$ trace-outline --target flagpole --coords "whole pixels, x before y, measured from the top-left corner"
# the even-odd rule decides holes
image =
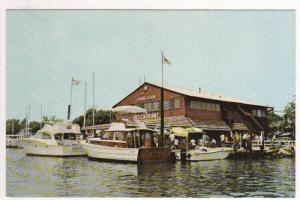
[[[95,108],[94,103],[94,93],[95,95],[94,88],[94,71],[93,73],[93,122],[92,120],[93,124],[94,127],[95,123],[95,111],[94,106]]]
[[[72,96],[72,92],[73,82],[73,78],[72,76],[71,85],[70,99],[70,104],[68,106],[68,120],[70,120],[71,110]]]
[[[164,144],[164,96],[163,79],[163,60],[164,58],[163,51],[161,51],[161,78],[162,82],[161,89],[161,104],[160,102],[161,106],[160,105],[161,109],[161,114],[160,112],[161,116],[161,145],[163,148]]]

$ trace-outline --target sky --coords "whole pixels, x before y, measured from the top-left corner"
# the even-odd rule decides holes
[[[144,76],[147,82],[161,83],[161,50],[172,63],[164,67],[164,84],[171,86],[198,90],[199,86],[203,90],[272,106],[278,111],[283,110],[286,104],[294,99],[295,91],[295,12],[287,10],[246,10],[242,11],[224,10],[121,10],[8,10],[6,18],[6,57],[6,118],[24,118],[26,114],[26,108],[30,105],[30,119],[39,121],[41,113],[41,103],[43,108],[43,115],[54,116],[67,119],[67,106],[70,100],[70,85],[72,77],[82,83],[73,87],[71,119],[83,113],[84,105],[84,83],[87,82],[87,106],[92,107],[92,77],[95,72],[95,105],[97,109],[109,109],[128,94],[138,87]]]

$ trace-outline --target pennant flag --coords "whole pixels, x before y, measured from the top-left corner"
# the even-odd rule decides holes
[[[80,83],[80,81],[78,80],[72,79],[72,84],[75,85],[79,85]]]
[[[163,63],[167,64],[171,64],[171,63],[163,54]]]

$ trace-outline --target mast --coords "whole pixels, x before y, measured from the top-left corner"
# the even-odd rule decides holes
[[[71,80],[71,84],[70,91],[71,89],[70,94],[70,101],[68,107],[68,115],[67,120],[69,120],[70,119],[71,111],[72,95],[73,81],[73,76]]]
[[[43,117],[43,112],[42,108],[43,110],[42,105],[41,103],[40,107],[41,105],[40,110],[40,121],[41,119],[40,125],[40,129],[42,129]]]
[[[94,89],[94,85],[95,87],[94,82],[94,71],[93,73],[93,127],[95,124],[95,115],[94,102],[94,93],[95,95]]]
[[[87,91],[87,84],[85,81],[84,95],[84,113],[83,117],[84,116],[83,126],[85,129],[86,125],[86,105]]]

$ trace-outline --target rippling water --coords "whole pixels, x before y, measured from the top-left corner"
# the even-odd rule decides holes
[[[206,161],[183,164],[177,162],[174,164],[155,164],[139,166],[132,164],[126,164],[90,161],[86,157],[68,158],[33,157],[25,156],[22,149],[7,149],[6,191],[8,196],[20,197],[39,196],[47,197],[60,196],[109,197],[295,197],[295,159],[289,159],[241,160],[234,160]]]

